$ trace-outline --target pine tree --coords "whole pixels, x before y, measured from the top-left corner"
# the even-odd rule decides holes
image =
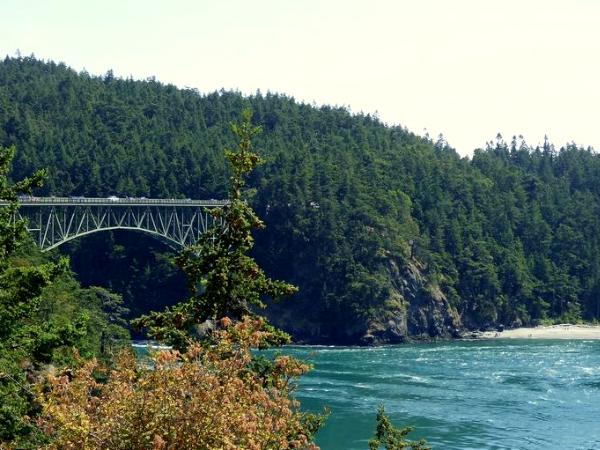
[[[387,450],[431,450],[424,440],[416,441],[407,440],[406,437],[413,429],[412,427],[407,427],[400,429],[396,428],[391,422],[386,414],[383,406],[379,406],[377,414],[377,423],[375,437],[369,441],[369,450],[377,450],[382,446]]]
[[[192,298],[162,312],[153,312],[134,321],[134,326],[147,328],[149,336],[173,345],[178,348],[184,348],[189,340],[193,326],[223,318],[241,319],[244,315],[253,315],[255,308],[264,308],[263,296],[276,299],[295,293],[298,289],[291,284],[270,279],[249,254],[254,245],[253,230],[264,228],[264,224],[244,198],[244,188],[247,176],[261,161],[259,155],[253,151],[251,140],[261,129],[251,123],[251,112],[245,109],[241,123],[232,123],[232,130],[238,141],[237,151],[226,150],[225,155],[231,166],[232,172],[228,202],[222,209],[215,209],[210,212],[216,218],[222,220],[223,226],[214,228],[203,234],[197,243],[185,249],[175,261],[187,276]],[[283,333],[278,333],[279,342],[287,342],[290,338]]]

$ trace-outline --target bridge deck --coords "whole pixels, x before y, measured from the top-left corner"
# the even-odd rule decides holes
[[[227,204],[227,201],[210,199],[211,200],[173,199],[157,199],[135,198],[99,198],[77,197],[43,197],[23,196],[18,198],[20,206],[75,206],[79,205],[110,206],[161,206],[194,207],[221,207]],[[6,202],[0,201],[0,205],[6,205]]]

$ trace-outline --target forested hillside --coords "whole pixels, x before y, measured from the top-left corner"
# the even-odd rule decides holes
[[[77,73],[64,65],[27,58],[6,58],[0,65],[0,146],[17,146],[13,175],[17,180],[39,168],[48,168],[49,178],[39,195],[126,196],[216,198],[224,197],[229,175],[222,148],[234,145],[229,125],[247,105],[254,111],[253,121],[264,129],[254,142],[266,163],[252,174],[250,202],[267,224],[267,231],[257,234],[256,257],[269,275],[295,283],[301,290],[292,299],[270,307],[269,316],[300,339],[313,342],[348,343],[397,342],[409,335],[450,335],[462,326],[472,328],[496,324],[517,325],[543,320],[600,319],[600,158],[593,151],[570,145],[557,151],[550,143],[534,148],[514,139],[507,143],[500,139],[464,159],[442,142],[419,137],[400,127],[389,127],[370,115],[354,115],[342,108],[316,107],[296,102],[291,97],[269,94],[246,97],[234,92],[201,93],[148,80],[139,81]],[[180,276],[168,263],[168,254],[160,244],[131,233],[111,235],[105,232],[64,248],[73,255],[74,268],[84,283],[103,284],[122,293],[135,314],[181,300]]]

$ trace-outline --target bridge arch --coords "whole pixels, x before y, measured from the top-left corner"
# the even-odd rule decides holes
[[[176,251],[180,250],[184,248],[182,244],[174,239],[152,231],[141,228],[114,226],[116,227],[108,227],[99,229],[95,229],[70,236],[43,249],[43,252],[52,250],[64,244],[76,239],[100,232],[115,230],[127,230],[141,232],[156,238],[172,249]]]

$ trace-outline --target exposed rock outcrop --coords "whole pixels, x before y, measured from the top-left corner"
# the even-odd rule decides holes
[[[352,308],[342,302],[325,306],[316,302],[312,304],[297,304],[292,300],[269,306],[267,314],[272,322],[292,335],[297,343],[349,345],[374,345],[400,343],[410,340],[426,340],[440,338],[458,337],[461,326],[459,315],[451,306],[440,288],[426,277],[424,265],[414,260],[401,264],[390,258],[386,261],[385,274],[390,283],[387,292],[387,297],[369,309],[367,313],[352,314]]]
[[[368,330],[361,339],[361,343],[368,345],[403,342],[409,339],[428,339],[458,337],[461,326],[459,315],[451,306],[438,285],[430,282],[424,274],[423,266],[415,260],[400,266],[393,260],[389,260],[387,269],[393,286],[389,298],[382,307],[369,321]]]

